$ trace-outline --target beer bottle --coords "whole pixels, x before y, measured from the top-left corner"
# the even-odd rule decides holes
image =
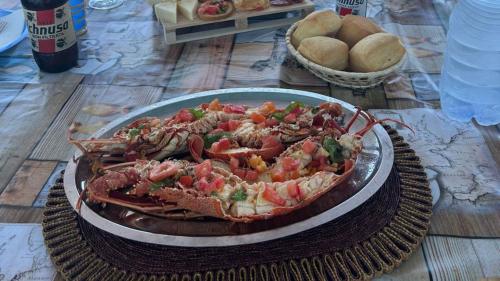
[[[29,38],[33,53],[33,56],[37,64],[42,71],[55,73],[67,70],[77,65],[78,51],[76,36],[71,15],[70,7],[67,0],[21,0],[29,32]]]

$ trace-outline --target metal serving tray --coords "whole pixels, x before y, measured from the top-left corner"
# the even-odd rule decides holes
[[[287,215],[276,217],[269,220],[246,224],[208,218],[200,220],[173,220],[142,213],[122,207],[109,205],[105,206],[82,204],[80,214],[86,221],[103,230],[122,237],[138,241],[165,245],[191,247],[220,247],[256,243],[289,236],[313,228],[337,218],[359,206],[377,192],[387,178],[392,168],[394,159],[392,143],[386,131],[379,124],[363,138],[364,149],[357,159],[355,171],[349,180],[333,189],[310,205]],[[260,104],[265,101],[273,101],[278,105],[286,105],[292,100],[314,105],[324,102],[337,102],[341,104],[348,120],[355,110],[354,105],[329,97],[309,92],[285,89],[263,88],[237,88],[209,91],[180,97],[157,103],[132,112],[112,122],[97,132],[93,137],[100,138],[110,137],[115,131],[139,117],[150,116],[168,116],[183,108],[193,107],[217,98],[224,103],[246,104],[251,106]],[[76,162],[71,159],[66,168],[64,179],[65,192],[74,209],[83,185],[90,176],[88,165],[84,158]],[[363,127],[366,121],[359,117],[350,131],[354,132]],[[78,151],[75,156],[81,156]]]

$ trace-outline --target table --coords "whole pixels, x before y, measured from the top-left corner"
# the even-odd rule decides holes
[[[47,258],[39,225],[48,190],[66,164],[73,149],[66,141],[66,131],[70,124],[76,125],[79,137],[87,136],[112,120],[130,111],[158,101],[205,90],[236,87],[278,87],[305,90],[335,97],[371,110],[377,116],[388,116],[401,119],[414,127],[418,134],[412,135],[401,128],[400,132],[419,154],[426,169],[436,201],[430,231],[420,248],[410,259],[392,273],[382,276],[378,280],[476,280],[500,278],[500,130],[498,126],[482,127],[471,123],[463,124],[448,120],[439,110],[438,82],[446,39],[447,21],[455,0],[369,0],[368,15],[389,31],[400,35],[409,52],[409,60],[402,73],[393,76],[380,86],[366,90],[352,90],[331,85],[311,75],[287,54],[284,36],[286,28],[246,33],[169,46],[164,46],[161,27],[153,18],[151,7],[139,0],[128,0],[121,7],[108,11],[87,10],[88,32],[79,39],[80,57],[78,67],[61,74],[40,73],[32,58],[28,39],[8,51],[0,53],[0,130],[3,140],[0,144],[0,257],[16,256],[15,262],[0,258],[0,280],[17,277],[21,280],[60,280]],[[11,9],[19,7],[18,0],[0,1],[0,8]],[[315,1],[319,8],[331,5],[326,1]]]

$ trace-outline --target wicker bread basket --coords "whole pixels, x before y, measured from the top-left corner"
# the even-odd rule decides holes
[[[307,59],[300,54],[291,43],[291,36],[300,22],[300,21],[292,25],[288,30],[286,34],[286,41],[288,50],[298,61],[301,64],[308,70],[318,77],[326,81],[339,86],[358,89],[373,87],[383,82],[388,76],[402,67],[406,59],[407,55],[406,53],[399,62],[388,68],[380,71],[365,73],[341,71],[331,69],[317,64]]]

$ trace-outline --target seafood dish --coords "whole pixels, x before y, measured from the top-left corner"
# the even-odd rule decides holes
[[[347,121],[339,103],[322,103],[316,106],[293,102],[284,108],[279,108],[271,101],[255,107],[236,104],[225,104],[216,99],[193,108],[183,108],[168,118],[142,117],[115,132],[110,139],[73,139],[70,133],[69,142],[78,147],[89,161],[94,176],[85,183],[76,209],[85,201],[89,204],[112,204],[159,216],[187,219],[201,217],[211,217],[246,223],[287,214],[305,207],[349,178],[355,169],[357,158],[363,148],[362,138],[375,125],[385,121],[401,122],[389,119],[376,120],[373,116],[359,108],[351,118]],[[359,117],[366,121],[364,128],[351,133],[352,126]]]

